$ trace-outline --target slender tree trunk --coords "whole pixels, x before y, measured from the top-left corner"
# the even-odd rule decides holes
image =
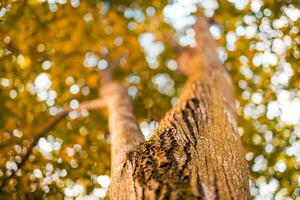
[[[181,69],[189,78],[176,106],[169,111],[162,120],[158,129],[149,141],[144,141],[132,112],[132,106],[125,88],[116,83],[106,85],[103,91],[109,100],[110,124],[110,129],[112,136],[112,180],[110,188],[110,198],[123,200],[146,199],[230,199],[240,200],[250,199],[248,181],[248,174],[240,138],[237,129],[233,87],[229,76],[224,67],[219,63],[214,42],[208,32],[208,26],[204,18],[200,17],[196,26],[197,48],[184,51],[179,60]]]

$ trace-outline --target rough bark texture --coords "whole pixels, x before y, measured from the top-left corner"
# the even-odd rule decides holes
[[[123,158],[112,166],[113,175],[110,190],[110,198],[123,200],[146,199],[234,199],[239,200],[250,199],[248,183],[248,174],[240,139],[237,129],[233,90],[229,76],[223,66],[219,63],[213,42],[207,30],[207,23],[201,18],[197,24],[198,48],[183,53],[180,62],[182,69],[189,77],[188,81],[177,105],[168,112],[161,122],[157,131],[150,140],[142,143],[143,139],[139,137],[131,138],[139,134],[135,126],[129,140],[135,141],[135,148],[123,148],[118,141],[123,133],[112,133],[112,142],[117,141],[113,146],[113,157],[119,155]],[[110,120],[115,122],[122,119],[113,116]],[[126,125],[111,124],[111,126],[126,127]],[[132,115],[124,115],[127,119],[131,119]],[[127,137],[130,131],[126,130]]]

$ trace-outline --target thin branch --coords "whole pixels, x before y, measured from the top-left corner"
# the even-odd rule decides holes
[[[79,107],[75,109],[69,108],[67,108],[64,110],[68,112],[72,111],[76,111],[84,109],[91,110],[93,110],[106,107],[106,102],[102,99],[96,99],[94,100],[88,101],[80,103]]]
[[[7,184],[10,179],[15,177],[18,170],[20,170],[24,165],[31,154],[33,149],[36,145],[38,143],[39,139],[46,135],[46,133],[47,133],[57,125],[60,121],[66,117],[68,113],[67,111],[64,111],[57,115],[56,118],[52,121],[43,129],[37,134],[34,140],[29,147],[27,152],[26,153],[23,157],[20,163],[17,163],[17,170],[14,171],[2,181],[2,183],[0,187],[0,191],[1,191],[5,190],[3,186],[7,185]]]
[[[10,179],[15,177],[18,170],[19,171],[24,166],[29,157],[32,153],[33,149],[37,144],[39,140],[43,137],[51,130],[62,120],[67,116],[69,112],[74,111],[85,109],[92,110],[99,109],[105,107],[106,105],[105,101],[101,99],[97,99],[95,100],[87,101],[80,104],[78,108],[74,109],[69,108],[69,107],[65,109],[55,117],[55,119],[48,124],[35,136],[34,140],[30,145],[27,152],[26,153],[22,158],[20,163],[17,163],[17,170],[14,171],[8,176],[3,180],[0,186],[0,192],[4,190],[4,185],[5,187]]]

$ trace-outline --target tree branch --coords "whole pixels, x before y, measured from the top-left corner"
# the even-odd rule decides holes
[[[10,179],[15,177],[18,170],[20,170],[25,164],[27,160],[31,154],[33,149],[36,145],[41,137],[45,136],[46,134],[47,133],[57,125],[60,121],[66,117],[68,113],[67,111],[64,111],[57,115],[56,118],[52,121],[43,129],[35,136],[34,140],[30,145],[28,148],[28,150],[24,156],[23,155],[22,159],[20,163],[17,163],[17,170],[12,172],[12,173],[3,180],[1,185],[0,187],[0,191],[3,191],[5,187]]]
[[[109,113],[109,129],[111,136],[111,140],[112,144],[111,149],[111,166],[112,176],[115,176],[119,171],[126,156],[127,151],[128,152],[138,145],[145,141],[138,124],[133,112],[133,108],[130,96],[129,98],[127,89],[121,82],[113,81],[112,74],[113,70],[120,64],[121,59],[128,57],[128,52],[124,52],[119,56],[115,59],[111,60],[107,69],[105,70],[100,70],[98,75],[101,86],[99,92],[100,97],[106,101]]]
[[[0,186],[0,191],[3,191],[5,187],[10,179],[15,177],[18,170],[22,169],[29,157],[32,153],[33,148],[36,146],[40,138],[44,137],[47,133],[51,130],[62,120],[67,116],[69,112],[79,110],[85,109],[92,110],[102,108],[106,106],[106,104],[104,100],[100,99],[96,99],[96,100],[87,101],[80,104],[78,108],[74,109],[69,108],[69,107],[65,109],[55,117],[55,119],[45,126],[35,137],[33,141],[28,148],[28,150],[24,156],[22,158],[20,163],[17,163],[17,170],[12,172],[12,173],[3,180]]]
[[[133,113],[133,109],[130,97],[129,96],[126,87],[121,84],[123,83],[110,81],[102,86],[100,93],[101,93],[102,98],[106,100],[109,112],[109,129],[111,134],[112,148],[112,167],[111,165],[112,173],[112,177],[116,174],[122,166],[122,162],[124,161],[127,152],[128,152],[138,145],[144,142],[144,138],[140,130],[139,126],[135,117]]]
[[[83,110],[81,109],[93,110],[102,108],[106,107],[106,101],[102,99],[94,99],[96,100],[87,101],[80,103],[79,107],[75,109],[69,108],[69,107],[64,110],[68,112],[72,111]]]

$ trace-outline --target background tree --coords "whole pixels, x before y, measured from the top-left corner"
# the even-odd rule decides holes
[[[177,73],[176,52],[170,42],[166,42],[166,35],[175,35],[175,39],[183,46],[194,45],[193,38],[195,34],[190,25],[196,21],[194,15],[199,7],[203,9],[205,15],[214,19],[210,30],[220,46],[218,50],[221,60],[229,70],[236,87],[237,99],[236,104],[239,117],[238,130],[242,136],[244,147],[251,171],[251,193],[256,199],[295,198],[299,195],[298,177],[299,157],[299,113],[295,112],[299,107],[299,2],[295,1],[256,0],[246,1],[178,1],[174,2],[150,1],[145,2],[133,1],[32,1],[1,1],[0,15],[1,19],[0,29],[1,39],[0,97],[2,114],[0,116],[1,180],[4,180],[14,172],[39,132],[49,122],[65,107],[77,108],[79,103],[98,98],[98,71],[105,69],[115,61],[119,60],[112,76],[128,86],[128,93],[134,100],[135,114],[144,135],[148,138],[158,124],[163,115],[176,101],[185,81],[185,77]],[[9,192],[1,192],[1,198],[64,198],[81,197],[101,198],[105,195],[109,180],[110,168],[110,147],[111,139],[108,133],[106,112],[88,111],[84,109],[70,112],[67,119],[60,123],[46,135],[40,139],[25,163],[12,179],[4,190]]]

